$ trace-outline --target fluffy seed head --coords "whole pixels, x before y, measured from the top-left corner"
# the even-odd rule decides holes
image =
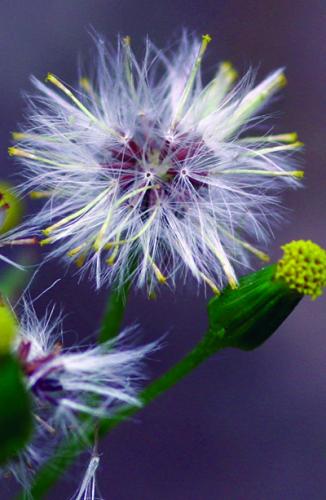
[[[46,200],[42,210],[30,221],[26,230],[31,234],[39,232],[43,235],[42,245],[51,245],[50,257],[63,256],[69,261],[74,261],[82,271],[92,270],[98,286],[105,282],[123,282],[131,271],[139,286],[146,285],[151,292],[157,283],[174,283],[178,271],[184,274],[190,272],[198,281],[207,283],[216,293],[226,280],[235,288],[237,284],[234,266],[247,265],[250,253],[268,261],[267,255],[250,244],[252,239],[264,244],[272,224],[278,220],[278,195],[282,187],[295,187],[303,174],[295,168],[293,153],[302,146],[295,134],[274,134],[266,126],[262,136],[253,129],[262,127],[266,117],[262,115],[263,108],[286,82],[282,69],[275,71],[254,87],[253,76],[250,72],[235,86],[236,72],[228,62],[221,63],[211,82],[202,84],[201,63],[210,38],[207,34],[200,40],[189,38],[185,33],[175,51],[160,51],[148,40],[143,60],[139,62],[133,54],[128,36],[120,41],[116,53],[99,39],[97,65],[90,78],[82,76],[77,89],[73,90],[52,73],[48,74],[45,84],[33,79],[39,94],[29,99],[28,126],[13,136],[18,143],[8,151],[24,164],[25,188],[32,191],[32,197]]]
[[[79,433],[82,439],[86,439],[86,430],[93,426],[96,418],[110,416],[123,405],[141,405],[136,394],[143,376],[143,358],[158,345],[156,344],[138,347],[127,345],[126,334],[130,337],[131,331],[124,332],[114,341],[106,342],[101,345],[82,349],[65,349],[62,344],[61,318],[55,318],[53,309],[40,321],[31,305],[25,300],[24,308],[15,342],[14,351],[21,364],[27,385],[33,397],[35,424],[33,441],[9,466],[9,470],[26,488],[32,472],[45,460],[54,448],[67,433]],[[37,449],[41,450],[42,454],[38,453]]]
[[[42,320],[38,319],[32,307],[26,303],[16,347],[16,351],[26,377],[28,386],[42,407],[46,403],[52,413],[51,421],[60,423],[66,419],[71,420],[73,415],[82,413],[98,416],[108,415],[121,404],[139,404],[136,395],[137,380],[141,377],[141,362],[145,355],[152,349],[153,345],[138,348],[134,347],[127,348],[122,345],[128,332],[123,332],[116,340],[82,350],[65,349],[62,344],[62,334],[60,324],[60,318],[54,318],[53,310]]]

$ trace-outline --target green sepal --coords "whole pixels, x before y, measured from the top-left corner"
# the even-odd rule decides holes
[[[276,265],[271,265],[241,278],[237,289],[226,288],[221,295],[210,300],[208,305],[209,329],[213,334],[219,332],[220,338],[219,342],[225,347],[232,347],[244,350],[252,350],[264,343],[277,329],[292,311],[301,299],[302,295],[295,291],[290,289],[284,281],[275,279]]]
[[[0,466],[4,465],[7,461],[14,457],[26,444],[31,434],[32,428],[32,416],[30,399],[23,381],[23,375],[18,361],[10,354],[0,356]]]

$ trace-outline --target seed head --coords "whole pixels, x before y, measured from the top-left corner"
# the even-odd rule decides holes
[[[32,79],[40,95],[30,99],[27,129],[14,134],[17,144],[8,151],[23,163],[24,189],[31,190],[34,198],[46,200],[43,209],[24,227],[28,234],[42,234],[41,245],[53,247],[49,257],[64,257],[69,262],[75,262],[82,272],[91,270],[99,287],[103,283],[123,283],[131,271],[138,286],[146,286],[151,293],[158,283],[174,283],[177,275],[190,273],[200,282],[206,283],[217,293],[226,280],[234,289],[237,285],[236,268],[249,265],[249,254],[268,261],[268,256],[251,244],[253,239],[264,245],[272,224],[279,221],[278,195],[282,187],[296,187],[303,174],[296,168],[293,155],[302,145],[294,134],[274,134],[267,126],[262,134],[253,132],[254,127],[261,129],[267,118],[261,114],[265,106],[286,81],[282,69],[276,70],[255,87],[250,72],[235,86],[236,72],[228,62],[221,63],[213,79],[206,85],[202,85],[201,64],[210,38],[207,34],[201,40],[191,39],[185,34],[175,52],[161,51],[147,40],[144,59],[139,63],[132,51],[129,36],[120,41],[116,53],[100,39],[98,43],[98,61],[92,78],[82,77],[76,90],[72,90],[53,74],[48,73],[45,84]]]
[[[11,349],[21,365],[26,385],[32,396],[34,419],[34,433],[32,441],[9,465],[8,470],[27,488],[31,475],[45,460],[68,434],[77,433],[85,440],[88,430],[95,425],[96,418],[112,416],[123,404],[140,405],[137,395],[140,381],[144,379],[143,362],[148,353],[157,347],[157,343],[139,347],[126,345],[127,332],[130,341],[130,330],[121,333],[116,340],[83,349],[65,348],[62,343],[61,319],[55,318],[53,308],[43,319],[39,320],[31,304],[25,300],[24,311],[17,329],[15,344]],[[0,342],[0,353],[2,347]]]

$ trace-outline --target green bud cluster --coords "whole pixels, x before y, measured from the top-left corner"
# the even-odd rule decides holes
[[[326,251],[316,244],[309,240],[307,241],[300,240],[298,241],[293,241],[281,247],[284,252],[284,256],[277,264],[277,268],[275,278],[283,280],[288,284],[289,288],[296,290],[303,295],[310,295],[313,301],[322,294],[323,289],[326,285]]]

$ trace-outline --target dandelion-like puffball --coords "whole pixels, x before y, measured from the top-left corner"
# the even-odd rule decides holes
[[[25,300],[24,309],[16,335],[14,353],[21,365],[26,385],[32,396],[34,419],[34,434],[31,443],[6,467],[27,490],[32,474],[51,454],[56,446],[69,435],[79,435],[82,440],[87,439],[87,432],[95,426],[97,418],[110,417],[124,405],[140,406],[141,402],[137,397],[140,381],[144,379],[143,366],[144,357],[157,347],[157,343],[137,347],[128,345],[126,337],[130,337],[130,330],[122,333],[115,339],[93,347],[83,348],[63,348],[62,341],[61,319],[54,317],[53,307],[43,319],[39,320],[32,305]]]
[[[296,169],[293,153],[302,146],[295,133],[275,134],[263,124],[267,119],[261,112],[272,97],[286,82],[282,69],[273,72],[255,87],[251,71],[236,85],[236,73],[229,62],[221,63],[215,75],[207,85],[202,85],[201,62],[210,38],[207,34],[200,41],[184,34],[179,45],[169,51],[159,50],[147,40],[143,59],[139,62],[133,54],[129,37],[120,40],[116,52],[98,40],[98,56],[95,70],[90,78],[82,76],[76,90],[71,89],[52,73],[47,74],[46,84],[32,78],[39,94],[30,98],[27,125],[22,131],[14,134],[17,144],[8,151],[23,162],[24,188],[32,191],[32,197],[45,199],[44,207],[26,224],[29,235],[41,235],[41,244],[51,248],[48,257],[63,257],[96,277],[97,286],[106,283],[122,284],[131,274],[139,286],[146,286],[150,292],[161,282],[175,284],[178,273],[184,277],[189,273],[199,281],[207,284],[216,292],[226,281],[233,287],[237,287],[236,268],[249,265],[249,254],[268,260],[267,256],[251,243],[265,244],[273,223],[281,219],[278,209],[280,189],[296,186],[303,173]]]

